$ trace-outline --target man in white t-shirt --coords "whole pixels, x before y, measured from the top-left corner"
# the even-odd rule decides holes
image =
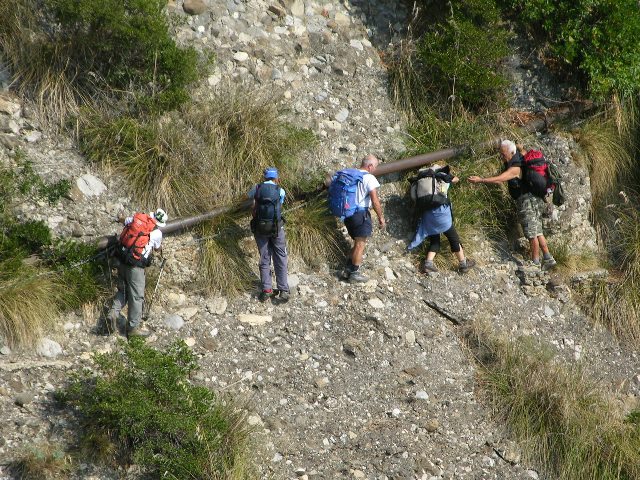
[[[163,235],[159,227],[164,227],[168,218],[166,212],[160,208],[148,215],[155,223],[155,227],[148,235],[149,240],[139,252],[140,258],[131,264],[124,258],[118,260],[118,275],[117,292],[113,300],[111,308],[106,317],[106,333],[112,333],[116,331],[117,325],[117,319],[123,307],[128,304],[126,333],[128,338],[135,336],[147,337],[151,332],[142,328],[140,324],[142,319],[145,285],[145,267],[149,265],[154,251],[161,250],[162,239]],[[131,224],[134,220],[134,215],[123,220],[125,227]]]
[[[377,190],[380,185],[375,176],[371,174],[378,166],[379,160],[373,155],[368,155],[361,161],[360,170],[366,172],[358,185],[356,194],[357,210],[353,215],[344,219],[344,223],[350,236],[354,243],[347,261],[347,266],[344,274],[344,278],[352,282],[365,282],[369,279],[360,270],[367,240],[372,234],[372,223],[370,211],[371,206],[376,213],[380,228],[384,229],[386,224],[382,210]]]

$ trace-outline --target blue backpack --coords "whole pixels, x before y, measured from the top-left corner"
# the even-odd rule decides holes
[[[358,185],[362,181],[363,177],[366,172],[356,169],[346,169],[337,172],[328,188],[328,204],[330,212],[335,216],[343,220],[355,214],[358,210],[356,202],[356,197]]]

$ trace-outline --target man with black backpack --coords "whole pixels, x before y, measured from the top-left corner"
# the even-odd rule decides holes
[[[287,276],[288,272],[288,258],[283,220],[281,210],[285,197],[285,190],[279,186],[278,170],[274,167],[267,167],[264,172],[264,182],[254,186],[248,194],[249,198],[254,200],[253,205],[251,227],[260,254],[259,267],[261,283],[261,291],[258,299],[263,302],[272,297],[276,297],[282,302],[288,301],[290,296]],[[272,286],[271,264],[272,258],[276,277],[277,289],[274,293]]]
[[[151,333],[147,330],[143,330],[140,324],[142,319],[145,287],[145,268],[151,264],[153,251],[161,251],[162,231],[158,227],[164,227],[168,218],[166,212],[158,207],[157,211],[148,214],[139,212],[123,220],[125,226],[119,238],[115,254],[118,264],[118,275],[117,292],[113,300],[111,308],[106,317],[106,333],[112,333],[116,331],[117,325],[117,319],[123,307],[128,304],[127,322],[125,331],[128,339],[134,336],[146,337]]]
[[[543,233],[542,216],[545,210],[545,202],[543,198],[547,192],[547,183],[537,178],[540,174],[538,170],[543,171],[539,167],[539,155],[531,155],[531,159],[527,160],[518,150],[515,143],[509,140],[501,141],[500,152],[505,164],[505,171],[497,176],[485,178],[477,176],[470,176],[469,181],[473,183],[480,183],[497,184],[507,182],[509,193],[516,202],[518,210],[518,217],[523,229],[525,237],[529,240],[531,260],[534,265],[540,266],[540,249],[543,253],[542,270],[549,270],[556,266],[556,261],[550,253]]]

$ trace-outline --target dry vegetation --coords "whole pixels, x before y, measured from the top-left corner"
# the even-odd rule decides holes
[[[487,325],[475,324],[467,328],[465,337],[480,367],[479,381],[498,419],[521,444],[528,460],[542,467],[551,477],[561,480],[628,480],[640,477],[640,430],[631,416],[625,417],[600,387],[590,380],[579,366],[564,365],[555,357],[552,347],[546,347],[530,338],[522,338],[510,341],[492,333]]]

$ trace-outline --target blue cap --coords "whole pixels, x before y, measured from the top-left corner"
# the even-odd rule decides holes
[[[277,168],[273,167],[267,167],[264,171],[264,178],[267,179],[274,179],[278,178],[278,172]]]

